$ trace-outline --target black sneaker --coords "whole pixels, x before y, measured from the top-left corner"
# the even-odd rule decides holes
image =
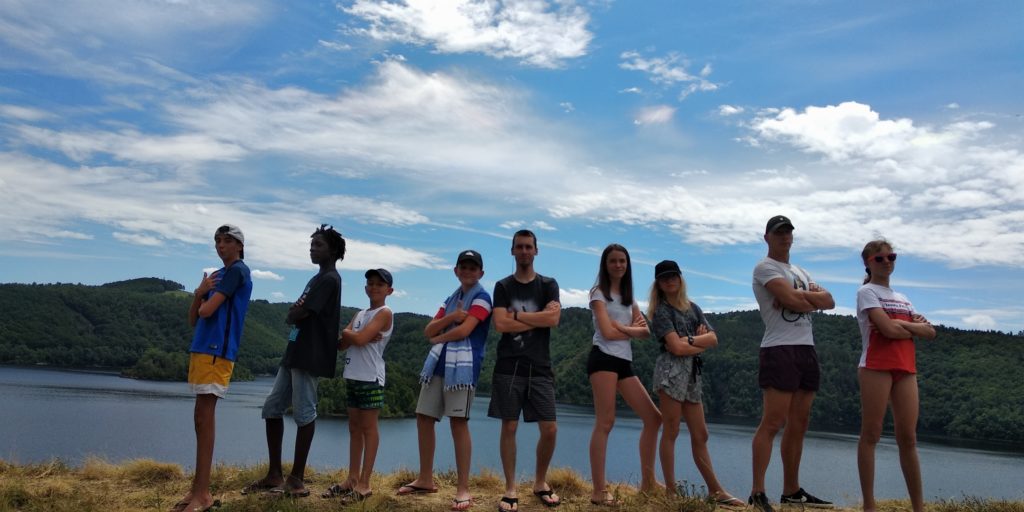
[[[755,510],[759,512],[774,512],[774,511],[765,493],[763,492],[751,494],[748,500],[748,504]]]
[[[833,503],[818,498],[806,492],[804,489],[800,488],[797,492],[789,495],[782,495],[779,502],[783,505],[797,505],[815,508],[823,508],[830,509],[834,507]]]

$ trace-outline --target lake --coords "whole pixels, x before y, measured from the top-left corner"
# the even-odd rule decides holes
[[[139,381],[106,374],[0,366],[0,458],[15,463],[33,463],[59,458],[76,466],[92,455],[114,462],[138,458],[150,458],[191,467],[194,462],[193,397],[184,383]],[[1024,500],[1024,453],[971,449],[921,441],[919,448],[926,500],[971,496]],[[262,377],[252,382],[232,383],[228,398],[218,404],[215,462],[252,465],[266,461],[266,446],[260,408],[273,380]],[[810,433],[804,445],[801,483],[813,493],[847,505],[859,503],[860,495],[856,464],[856,435]],[[753,426],[710,424],[710,451],[719,480],[736,496],[746,497],[751,486],[750,448]],[[590,408],[559,406],[559,439],[552,465],[571,468],[589,478],[588,444],[593,421]],[[415,422],[412,418],[380,421],[382,443],[375,469],[381,472],[417,467]],[[610,437],[608,479],[636,484],[640,478],[637,448],[640,422],[622,412]],[[320,418],[308,464],[320,470],[334,470],[347,465],[347,425],[344,419]],[[485,467],[501,473],[498,451],[499,421],[486,417],[487,397],[480,397],[474,402],[470,424],[473,440],[473,472]],[[902,498],[906,496],[894,440],[885,438],[877,451],[876,491],[879,498]],[[524,480],[533,477],[533,449],[538,435],[534,425],[520,423],[518,472]],[[703,483],[691,460],[685,426],[677,444],[677,477],[693,483]],[[454,460],[450,432],[445,421],[437,429],[436,471],[451,468]],[[767,479],[770,498],[776,500],[781,490],[781,469],[777,441]],[[285,456],[291,458],[295,424],[286,420]]]

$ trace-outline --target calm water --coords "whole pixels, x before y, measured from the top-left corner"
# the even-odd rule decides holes
[[[22,463],[45,461],[55,457],[76,464],[93,455],[115,462],[137,458],[150,458],[190,466],[194,463],[193,398],[184,384],[137,381],[109,375],[36,369],[0,367],[0,459]],[[953,498],[969,495],[1024,500],[1024,454],[983,451],[924,443],[919,446],[926,499]],[[215,461],[239,464],[255,464],[266,460],[264,430],[259,410],[271,384],[270,378],[232,384],[229,397],[218,404]],[[856,436],[814,433],[805,442],[801,483],[814,493],[849,505],[860,501],[856,467]],[[710,450],[719,480],[737,496],[746,496],[750,487],[750,443],[753,427],[711,424]],[[589,477],[588,443],[593,420],[588,408],[563,407],[559,408],[559,439],[553,465],[572,468]],[[381,420],[382,445],[375,468],[386,473],[400,467],[415,468],[417,448],[414,419]],[[638,482],[639,464],[636,452],[640,426],[636,418],[620,417],[610,437],[608,477],[613,481]],[[321,469],[336,469],[347,465],[347,425],[343,419],[319,419],[309,464]],[[486,466],[501,474],[497,445],[500,422],[486,417],[487,397],[475,401],[471,426],[474,445],[473,471]],[[906,496],[894,443],[888,438],[877,450],[876,492],[881,499]],[[518,472],[526,479],[533,476],[533,450],[537,437],[536,426],[520,423]],[[692,482],[702,482],[693,465],[684,428],[677,446],[677,477]],[[452,442],[446,422],[440,423],[437,430],[436,470],[453,468]],[[773,497],[781,491],[781,467],[776,446],[768,476],[769,492]],[[286,419],[285,452],[290,457],[295,425]]]

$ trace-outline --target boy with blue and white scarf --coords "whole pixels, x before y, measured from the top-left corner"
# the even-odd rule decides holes
[[[458,255],[454,272],[460,285],[445,301],[425,330],[431,346],[420,375],[422,385],[416,410],[419,442],[420,468],[418,477],[398,490],[399,495],[437,492],[432,473],[435,442],[434,426],[444,415],[449,417],[454,442],[457,476],[457,489],[452,506],[452,510],[466,510],[472,503],[468,480],[470,472],[471,439],[468,427],[469,414],[480,372],[486,340],[490,325],[489,319],[492,308],[491,296],[478,282],[484,273],[482,259],[478,252],[466,249]]]

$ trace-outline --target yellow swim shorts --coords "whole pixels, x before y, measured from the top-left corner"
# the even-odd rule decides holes
[[[191,353],[189,368],[188,379],[192,392],[196,394],[212,394],[220,398],[225,398],[233,370],[234,362],[208,354],[196,353]]]

